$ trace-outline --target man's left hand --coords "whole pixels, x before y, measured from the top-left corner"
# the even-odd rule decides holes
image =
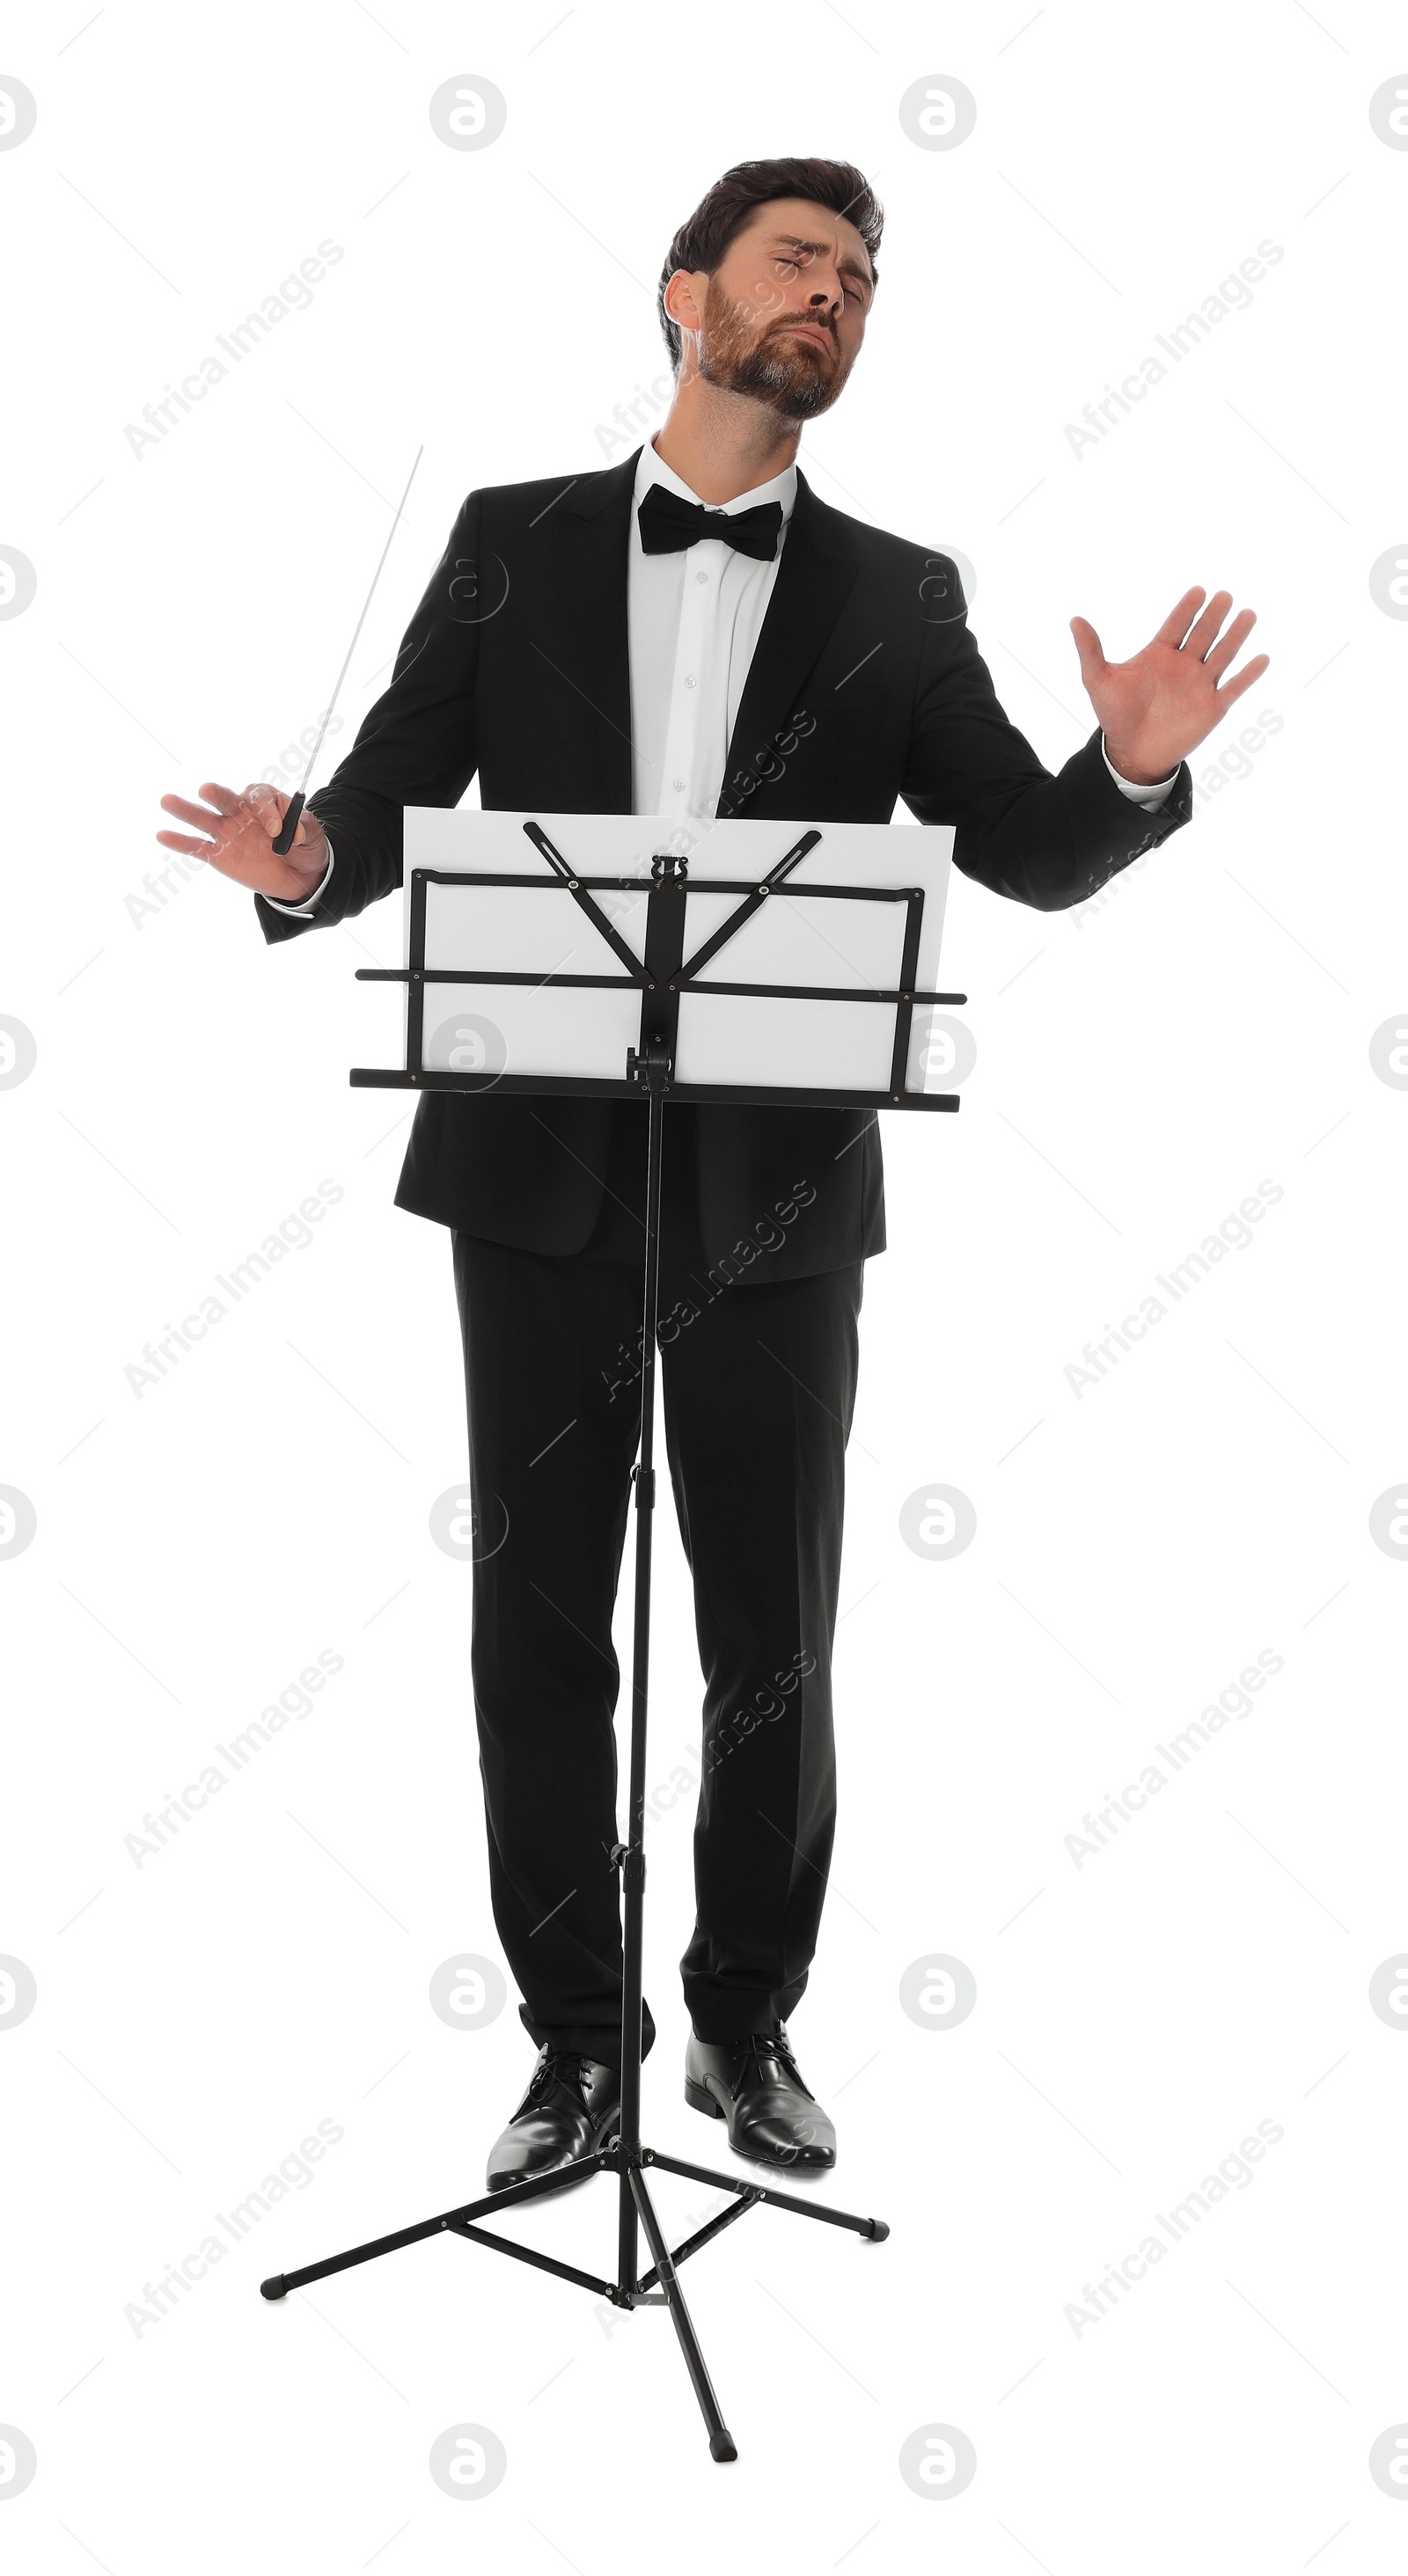
[[[1109,761],[1130,782],[1151,785],[1165,778],[1220,723],[1233,704],[1269,667],[1269,655],[1259,654],[1234,676],[1218,685],[1255,623],[1255,611],[1241,610],[1218,641],[1223,621],[1232,603],[1230,593],[1218,590],[1210,599],[1200,586],[1185,593],[1150,642],[1128,662],[1106,662],[1095,628],[1078,615],[1069,621],[1080,658],[1082,680],[1103,730]]]

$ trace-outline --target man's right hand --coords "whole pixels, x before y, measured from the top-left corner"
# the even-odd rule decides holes
[[[241,795],[215,782],[205,782],[198,791],[206,803],[198,806],[175,795],[162,796],[161,808],[206,836],[199,839],[164,829],[155,834],[162,846],[204,861],[248,889],[286,903],[302,901],[319,885],[327,869],[329,846],[316,815],[304,808],[288,856],[279,858],[271,848],[293,799],[265,782],[254,782]]]

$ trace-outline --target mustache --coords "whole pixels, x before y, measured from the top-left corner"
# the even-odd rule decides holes
[[[770,326],[767,336],[771,337],[780,332],[794,331],[799,328],[818,330],[824,334],[830,343],[834,355],[839,353],[839,342],[834,327],[820,316],[794,314],[786,317]]]

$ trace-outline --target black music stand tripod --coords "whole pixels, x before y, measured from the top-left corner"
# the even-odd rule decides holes
[[[442,2233],[453,2234],[574,2282],[627,2312],[645,2304],[667,2305],[718,2463],[737,2459],[678,2280],[678,2267],[747,2211],[762,2203],[880,2242],[890,2235],[886,2221],[846,2212],[655,2150],[640,2139],[645,1806],[652,1535],[655,1489],[653,1446],[664,1109],[671,1082],[680,990],[762,897],[758,888],[730,888],[746,897],[737,912],[687,964],[683,956],[686,865],[672,855],[654,860],[643,968],[592,899],[592,888],[632,881],[575,876],[537,824],[523,828],[642,988],[641,1044],[627,1051],[626,1084],[511,1077],[498,1083],[505,1090],[640,1092],[649,1096],[640,1439],[635,1485],[636,1530],[628,1841],[610,1855],[624,1887],[621,2099],[618,2132],[597,2152],[544,2175],[507,2187],[259,2285],[267,2300]],[[481,2226],[481,2217],[569,2188],[600,2171],[616,2176],[619,2188],[617,2277],[609,2281]],[[427,1072],[420,1057],[424,983],[504,982],[502,973],[432,970],[424,966],[424,887],[438,872],[418,869],[414,877],[410,967],[359,971],[359,980],[407,981],[413,994],[406,1074],[365,1074],[366,1082],[480,1089],[493,1087],[495,1077]],[[733,2195],[732,2204],[671,2250],[667,2245],[644,2177],[649,2167],[719,2187]],[[901,1085],[913,1003],[964,1000],[913,989],[922,893],[914,888],[901,898],[910,904],[902,992],[848,992],[844,998],[898,1005],[893,1081]],[[837,1092],[784,1093],[728,1087],[718,1098],[862,1105]],[[781,881],[822,835],[811,831],[763,881],[762,893],[787,891]],[[884,1105],[958,1109],[954,1095],[904,1096],[899,1087],[884,1097]],[[620,985],[621,975],[532,979]],[[638,2228],[643,2228],[653,2262],[639,2271]],[[699,1086],[675,1085],[683,1099],[705,1097]],[[498,877],[500,885],[544,881]]]

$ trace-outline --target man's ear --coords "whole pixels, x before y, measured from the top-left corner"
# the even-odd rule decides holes
[[[680,329],[697,332],[701,326],[702,314],[702,300],[696,300],[695,281],[691,273],[677,269],[667,283],[664,296],[665,311]]]

